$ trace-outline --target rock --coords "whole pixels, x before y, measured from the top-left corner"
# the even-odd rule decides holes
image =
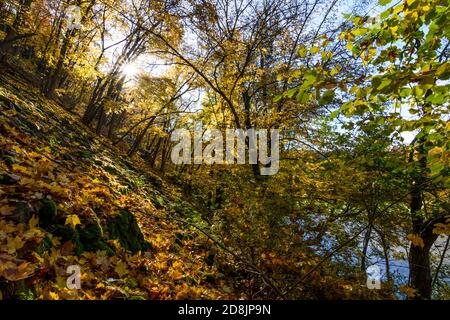
[[[108,221],[108,227],[109,239],[118,239],[120,243],[124,249],[129,250],[134,253],[138,251],[153,250],[150,244],[145,240],[137,222],[133,214],[125,210],[120,210],[116,217]]]
[[[12,185],[16,183],[20,180],[20,176],[13,174],[9,174],[5,172],[0,172],[0,184],[7,185]]]
[[[104,240],[103,230],[98,220],[92,222],[83,226],[78,225],[77,228],[79,235],[80,240],[83,245],[84,250],[92,252],[99,251],[97,250],[106,251],[110,255],[114,255],[114,251],[108,245]]]
[[[43,205],[41,209],[39,211],[39,215],[40,221],[43,226],[47,226],[51,225],[54,220],[56,219],[57,215],[57,206],[55,202],[51,199],[47,198],[45,198],[41,200],[42,205]]]
[[[7,216],[7,218],[14,221],[17,223],[29,224],[28,223],[32,215],[31,213],[32,209],[30,205],[26,202],[20,201],[19,202],[15,202],[8,204],[14,206],[14,209],[11,214]]]

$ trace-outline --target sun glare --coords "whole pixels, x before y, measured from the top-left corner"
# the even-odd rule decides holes
[[[122,67],[122,73],[128,77],[128,78],[132,77],[138,73],[140,69],[136,63],[130,63]]]

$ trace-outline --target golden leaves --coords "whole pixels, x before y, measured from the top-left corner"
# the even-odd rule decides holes
[[[11,261],[6,261],[5,264],[2,260],[2,256],[0,254],[0,275],[4,277],[10,281],[16,281],[28,278],[34,273],[35,266],[27,262],[22,262],[18,265]]]
[[[28,250],[41,241],[43,233],[37,226],[38,221],[36,217],[32,217],[29,222],[28,227],[23,224],[19,224],[0,218],[0,278],[3,277],[10,281],[15,281],[27,278],[34,274],[37,264],[30,260],[36,260],[34,256],[28,261],[16,258],[25,255]],[[33,246],[27,245],[33,242]]]
[[[445,235],[450,236],[450,219],[449,217],[446,221],[446,224],[442,223],[436,223],[434,227],[433,232],[434,234]]]
[[[407,237],[407,239],[411,241],[414,246],[418,246],[422,248],[424,248],[424,242],[422,238],[419,235],[415,234],[408,234]]]
[[[405,285],[400,286],[399,289],[400,292],[406,295],[407,298],[414,298],[416,294],[417,290],[413,288],[412,288],[405,284]]]
[[[220,296],[219,290],[208,284],[190,289],[192,283],[200,284],[204,274],[216,274],[215,269],[209,267],[194,249],[195,241],[186,239],[181,246],[177,246],[176,253],[170,251],[174,246],[175,235],[181,232],[179,224],[166,221],[155,222],[152,218],[143,214],[138,219],[149,242],[153,243],[157,253],[149,251],[133,255],[123,249],[118,240],[106,241],[115,254],[105,251],[89,252],[77,255],[73,241],[63,240],[55,235],[40,229],[36,211],[41,208],[40,199],[52,198],[57,204],[59,210],[65,217],[65,225],[75,228],[82,221],[99,218],[102,224],[107,219],[110,212],[116,211],[118,207],[127,207],[132,212],[155,212],[154,206],[144,193],[145,189],[140,193],[117,194],[118,189],[124,185],[115,175],[94,167],[89,167],[88,163],[77,163],[73,170],[66,170],[65,162],[59,160],[62,152],[70,153],[74,150],[65,150],[57,145],[51,149],[46,147],[46,143],[31,136],[20,137],[11,135],[15,130],[12,126],[5,132],[0,133],[1,147],[6,146],[7,151],[13,155],[15,163],[11,166],[2,167],[11,178],[11,184],[2,188],[0,197],[6,194],[5,201],[0,202],[0,216],[14,214],[16,209],[12,195],[19,194],[29,207],[32,217],[27,224],[19,224],[0,218],[0,279],[15,281],[34,276],[33,288],[38,299],[63,299],[82,298],[86,299],[113,298],[117,295],[124,296],[132,296],[155,297],[165,299],[183,296],[193,298]],[[82,271],[83,290],[71,291],[66,288],[67,270],[68,265],[79,265]],[[127,175],[130,170],[122,170],[119,163],[111,162]],[[66,162],[71,166],[76,159]],[[130,173],[129,179],[135,179],[134,174]]]
[[[7,239],[6,249],[9,254],[14,254],[15,252],[23,247],[25,243],[19,236],[14,237],[16,238],[11,238]]]

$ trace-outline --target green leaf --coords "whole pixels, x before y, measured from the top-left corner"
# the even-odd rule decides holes
[[[390,3],[392,0],[380,0],[378,1],[379,5],[384,6]]]
[[[333,90],[327,90],[322,96],[319,102],[320,105],[325,105],[331,103],[333,99],[335,94]]]
[[[400,97],[407,97],[411,95],[411,89],[407,88],[402,88],[400,91]]]
[[[285,95],[289,98],[292,98],[295,94],[297,92],[297,88],[293,88],[289,90],[288,90]]]
[[[309,94],[304,91],[299,91],[299,92],[296,97],[296,100],[303,104],[307,102],[309,100],[310,96],[310,94]]]
[[[338,116],[340,111],[338,110],[340,109],[333,111],[330,115],[330,119],[332,120],[334,119]]]
[[[351,32],[354,36],[359,36],[363,35],[367,33],[367,29],[363,28],[359,28],[354,30]]]
[[[385,78],[387,79],[383,79],[381,83],[377,88],[377,90],[381,90],[388,86],[392,81],[391,79]]]
[[[305,58],[307,55],[307,50],[306,46],[303,45],[302,44],[298,50],[298,54],[300,58]]]
[[[281,100],[283,97],[283,95],[279,95],[275,96],[273,100],[275,103],[281,101]]]
[[[314,54],[319,52],[320,50],[320,48],[318,47],[312,47],[310,50],[311,53]]]

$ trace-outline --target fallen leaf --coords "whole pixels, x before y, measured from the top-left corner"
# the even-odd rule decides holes
[[[66,218],[65,225],[67,225],[68,224],[72,226],[73,229],[75,229],[76,225],[81,224],[79,217],[76,215],[70,215]]]

